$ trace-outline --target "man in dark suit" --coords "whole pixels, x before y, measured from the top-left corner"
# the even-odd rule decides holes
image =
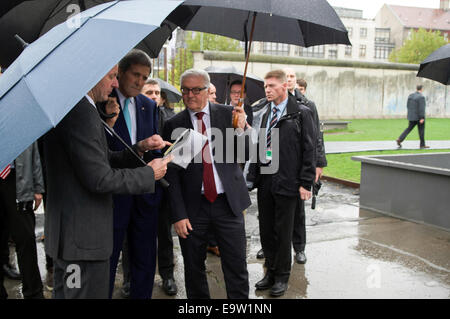
[[[408,126],[396,141],[399,148],[403,147],[401,144],[403,141],[416,125],[417,125],[419,133],[420,143],[420,147],[422,150],[430,147],[425,145],[424,133],[425,127],[425,108],[426,104],[425,102],[425,98],[422,93],[423,91],[423,85],[417,85],[416,92],[412,93],[408,96],[407,105],[407,118],[409,122]]]
[[[172,296],[176,295],[178,290],[174,277],[174,258],[173,247],[172,228],[168,189],[164,189],[160,205],[158,208],[158,230],[157,235],[158,245],[157,249],[158,253],[158,270],[163,282],[162,288],[167,295]],[[158,127],[158,132],[162,133],[164,123],[175,114],[172,109],[165,107],[161,100],[163,93],[157,80],[153,79],[148,79],[140,92],[157,103],[159,120]]]
[[[258,146],[264,149],[265,158],[261,159],[256,163],[252,163],[247,179],[254,182],[254,187],[259,188],[257,193],[261,242],[266,260],[267,271],[263,279],[257,282],[255,286],[257,290],[271,289],[270,294],[274,296],[280,296],[284,294],[287,288],[291,266],[291,246],[295,211],[299,200],[308,200],[311,196],[311,188],[315,175],[315,131],[310,110],[296,101],[295,97],[289,95],[287,91],[286,74],[281,70],[275,70],[268,73],[264,78],[266,95],[269,105],[261,123],[261,131],[265,132],[266,140]],[[273,162],[278,166],[266,171],[273,166],[272,159],[279,159]]]
[[[113,88],[118,88],[117,77],[118,69],[116,65],[87,93],[63,119],[60,123],[45,136],[44,147],[47,170],[47,204],[45,214],[45,238],[46,252],[54,261],[54,288],[53,293],[55,298],[107,298],[109,289],[109,262],[113,246],[113,224],[112,193],[131,194],[155,192],[155,180],[160,180],[165,174],[169,159],[155,159],[142,168],[140,163],[129,151],[115,152],[109,151],[104,130],[95,103],[106,101]],[[141,156],[147,151],[161,148],[167,145],[159,136],[152,136],[133,145],[133,149]]]
[[[114,206],[114,244],[110,262],[110,298],[113,291],[117,265],[124,241],[125,236],[127,236],[129,262],[130,266],[130,297],[134,299],[151,299],[156,265],[158,206],[162,196],[162,189],[157,183],[153,194],[136,195],[118,194],[113,196]],[[116,98],[121,108],[116,122],[113,127],[117,134],[131,146],[140,140],[158,134],[158,109],[156,103],[143,95],[141,91],[151,71],[151,61],[147,54],[141,50],[133,49],[118,62],[119,70],[118,79],[119,87],[113,90],[112,96]],[[126,148],[116,137],[107,134],[108,145],[112,151],[120,151]],[[161,157],[161,152],[146,152],[143,159],[147,162],[156,157]]]
[[[229,149],[226,149],[227,141],[223,143],[224,150],[213,148],[220,136],[215,135],[214,143],[211,142],[211,134],[218,134],[227,137],[226,129],[232,130],[232,116],[237,113],[239,120],[237,130],[241,135],[230,137],[231,147],[234,147],[236,140],[241,138],[247,140],[248,135],[242,132],[247,127],[244,109],[210,103],[208,101],[208,89],[210,82],[208,73],[202,70],[189,69],[181,77],[181,91],[186,109],[168,120],[164,127],[164,137],[172,140],[177,137],[171,135],[176,128],[189,128],[199,131],[209,138],[200,155],[201,160],[191,162],[185,170],[178,167],[169,167],[167,178],[170,184],[169,191],[174,226],[179,237],[184,261],[186,293],[188,298],[210,298],[205,268],[206,250],[208,231],[213,230],[219,247],[228,298],[248,298],[249,288],[246,258],[246,243],[243,211],[251,204],[246,185],[241,170],[238,165],[236,156],[232,157],[231,162],[225,162]],[[221,159],[218,153],[223,154]]]

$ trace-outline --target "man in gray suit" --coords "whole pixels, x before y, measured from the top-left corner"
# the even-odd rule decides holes
[[[54,298],[108,298],[109,282],[109,261],[113,246],[113,220],[112,193],[133,194],[154,192],[155,182],[165,175],[168,159],[155,159],[142,167],[129,151],[115,152],[109,151],[104,130],[95,103],[107,100],[113,88],[118,88],[117,75],[118,71],[117,64],[75,106],[54,129],[46,135],[44,148],[47,170],[47,203],[45,221],[46,252],[54,261]],[[167,145],[158,134],[132,145],[133,149],[140,155],[149,150],[162,148]]]
[[[420,148],[423,149],[430,147],[425,145],[424,133],[425,125],[425,99],[422,93],[423,89],[423,85],[417,85],[416,92],[409,95],[407,103],[407,118],[409,122],[409,125],[396,141],[399,148],[403,147],[401,144],[406,137],[412,130],[417,124],[418,127],[419,134],[420,140]]]

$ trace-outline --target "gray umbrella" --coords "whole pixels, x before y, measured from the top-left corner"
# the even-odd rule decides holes
[[[212,83],[216,86],[216,91],[217,101],[224,103],[229,103],[229,93],[230,85],[233,81],[238,80],[243,81],[243,72],[239,71],[233,66],[227,67],[223,67],[211,66],[204,69],[209,73]],[[246,84],[247,90],[246,94],[249,104],[251,104],[256,101],[265,96],[264,87],[264,80],[256,76],[247,73],[247,77]]]
[[[426,78],[434,80],[446,85],[450,84],[450,44],[446,44],[433,52],[421,63],[417,76]]]
[[[165,92],[166,96],[169,103],[176,103],[180,101],[182,96],[180,91],[176,88],[167,82],[158,78],[155,80],[157,80],[161,89],[161,92]]]

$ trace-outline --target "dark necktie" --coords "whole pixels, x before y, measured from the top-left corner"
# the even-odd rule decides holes
[[[212,203],[217,199],[217,193],[214,176],[211,156],[209,148],[209,141],[207,141],[204,146],[202,150],[203,177],[204,194],[207,199]],[[205,113],[203,112],[199,112],[195,114],[199,120],[198,125],[201,121],[201,133],[206,136],[206,127],[204,122],[202,118]],[[200,125],[197,126],[200,127]]]
[[[267,144],[266,142],[267,149],[271,148],[271,132],[272,128],[276,125],[278,120],[277,113],[277,109],[275,106],[272,110],[272,118],[267,131]]]

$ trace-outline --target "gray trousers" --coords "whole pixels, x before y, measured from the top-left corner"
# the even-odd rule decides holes
[[[97,261],[67,261],[60,259],[56,259],[54,262],[54,282],[53,299],[108,299],[109,285],[109,259]]]

